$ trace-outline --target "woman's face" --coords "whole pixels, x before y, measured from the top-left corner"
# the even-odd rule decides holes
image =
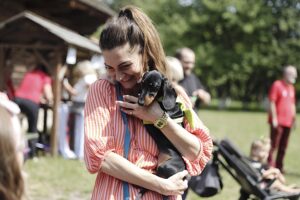
[[[119,47],[117,47],[111,50],[105,50],[103,51],[103,55],[105,62],[106,69],[109,76],[120,83],[124,89],[132,89],[134,88],[141,77],[143,73],[142,60],[142,56],[139,52],[140,47],[131,48],[128,42],[124,45]]]

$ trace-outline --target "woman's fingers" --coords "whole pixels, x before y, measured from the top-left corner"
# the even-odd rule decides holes
[[[123,108],[128,109],[132,109],[132,110],[137,108],[138,104],[134,103],[130,103],[125,101],[116,101],[117,105],[121,106]]]
[[[129,115],[133,115],[143,120],[152,122],[154,121],[163,115],[163,112],[159,105],[156,101],[151,104],[150,106],[142,106],[138,105],[137,100],[138,102],[138,98],[133,96],[128,95],[124,95],[124,101],[116,101],[116,104],[121,107],[122,111]]]
[[[124,101],[132,103],[137,103],[138,102],[138,98],[134,96],[129,95],[125,95],[123,96],[124,100]]]
[[[129,115],[133,115],[133,110],[130,110],[122,109],[122,113],[123,112]]]
[[[179,172],[176,174],[179,178],[179,179],[183,179],[188,175],[188,171],[186,170]]]
[[[185,179],[184,179],[188,174],[189,173],[185,170],[181,172],[180,172],[176,174],[175,174],[168,179],[173,182],[173,185],[171,191],[172,194],[175,195],[183,194],[183,193],[188,187],[188,181]]]
[[[139,105],[137,104],[138,98],[133,96],[127,95],[125,95],[123,96],[124,100],[122,101],[117,101],[117,104],[123,108],[130,109],[136,109]]]

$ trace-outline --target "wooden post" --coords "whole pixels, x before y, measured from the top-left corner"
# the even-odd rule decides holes
[[[58,108],[60,103],[61,97],[61,84],[58,75],[62,67],[62,56],[58,51],[56,54],[57,58],[56,59],[56,64],[54,72],[54,76],[53,93],[54,98],[53,105],[53,124],[51,134],[50,142],[51,148],[51,152],[52,156],[56,156],[58,153],[57,137],[58,123],[58,117],[59,119],[58,112]]]
[[[5,77],[4,78],[5,74],[4,76],[5,68],[4,70],[5,66],[4,52],[4,48],[0,46],[0,91],[3,91],[5,88],[5,81],[4,79]]]

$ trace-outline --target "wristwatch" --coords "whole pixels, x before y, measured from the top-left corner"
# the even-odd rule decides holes
[[[167,113],[165,111],[162,116],[163,117],[158,118],[154,123],[154,126],[158,128],[158,129],[162,129],[167,123],[167,121],[169,117]]]

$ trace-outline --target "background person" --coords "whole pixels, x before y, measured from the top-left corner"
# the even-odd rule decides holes
[[[99,80],[90,87],[85,107],[85,160],[87,169],[92,173],[98,173],[93,192],[92,199],[108,199],[121,200],[126,193],[126,187],[122,187],[124,182],[129,183],[129,191],[130,199],[134,199],[142,187],[151,190],[144,194],[143,199],[154,200],[163,198],[161,195],[175,195],[168,199],[176,199],[187,188],[187,181],[182,179],[189,173],[195,175],[200,173],[210,158],[212,149],[212,141],[206,128],[193,111],[196,123],[192,124],[185,119],[185,129],[168,117],[163,119],[164,113],[156,101],[148,107],[137,105],[137,98],[139,86],[138,82],[148,69],[156,69],[166,76],[166,64],[163,49],[157,32],[150,20],[142,11],[134,7],[125,7],[111,20],[106,24],[100,36],[100,44],[109,76],[114,82],[103,79]],[[170,140],[183,156],[188,171],[179,172],[166,180],[155,175],[158,151],[157,146],[143,125],[142,120],[153,122],[157,120],[164,121],[165,126],[160,129],[166,137]],[[121,115],[120,109],[127,115],[130,138],[130,143],[128,159],[124,158],[124,133],[125,127]],[[117,101],[116,84],[120,85],[124,101]],[[187,95],[182,92],[182,96],[191,110],[191,104]]]
[[[270,141],[269,139],[266,139],[262,140],[258,140],[254,141],[251,145],[250,157],[252,165],[252,166],[260,172],[262,176],[263,180],[260,184],[262,188],[266,186],[268,182],[274,180],[272,179],[276,179],[272,184],[270,187],[279,191],[290,193],[296,193],[294,194],[300,193],[300,188],[295,186],[287,186],[286,183],[285,178],[278,168],[270,167],[267,162],[268,155],[270,148]]]
[[[97,79],[97,74],[90,61],[86,60],[78,63],[77,64],[74,69],[74,85],[73,90],[74,88],[74,94],[72,97],[73,104],[71,110],[72,115],[73,113],[74,119],[74,151],[77,158],[82,159],[83,159],[84,153],[84,107],[87,96],[88,90],[91,84],[95,82]]]
[[[184,77],[183,68],[180,61],[176,58],[174,57],[168,56],[167,55],[166,60],[170,73],[170,79],[171,79],[173,83],[177,83],[183,79]]]
[[[186,91],[189,96],[191,97],[192,101],[194,104],[194,106],[198,107],[201,102],[205,104],[209,104],[211,100],[211,96],[210,95],[205,89],[203,85],[199,79],[193,72],[193,70],[195,66],[195,55],[194,51],[189,48],[185,47],[184,48],[178,49],[175,54],[175,57],[180,60],[181,63],[183,68],[184,73],[184,77],[179,83]]]
[[[24,197],[24,181],[21,168],[22,164],[22,158],[20,158],[20,153],[22,156],[23,150],[20,145],[21,144],[19,134],[15,132],[16,130],[15,123],[13,119],[13,114],[3,105],[5,104],[0,104],[0,153],[0,174],[1,172],[0,181],[0,199],[7,200],[22,200]],[[12,105],[12,102],[6,102],[6,106],[8,104]],[[2,98],[0,101],[4,101]]]
[[[269,99],[270,103],[269,116],[271,146],[268,159],[268,163],[272,166],[278,168],[283,173],[283,162],[286,151],[288,145],[288,141],[291,129],[295,124],[296,112],[296,100],[295,89],[293,85],[296,81],[297,75],[297,71],[294,66],[288,65],[283,68],[283,77],[281,80],[277,80],[273,83],[269,92]],[[273,154],[277,150],[276,162],[273,159]]]
[[[46,67],[42,64],[38,64],[34,69],[26,73],[24,77],[21,82],[20,86],[18,88],[15,92],[15,97],[14,101],[17,103],[20,108],[22,113],[26,115],[28,122],[28,134],[37,134],[37,123],[39,111],[39,106],[41,102],[42,97],[45,97],[46,101],[51,104],[53,100],[53,96],[51,82],[51,78]],[[36,153],[36,145],[38,138],[29,140],[30,156],[33,157]]]
[[[179,81],[179,85],[183,87],[190,98],[193,104],[193,108],[194,108],[196,112],[200,105],[200,103],[209,104],[211,100],[211,97],[209,93],[205,90],[203,85],[199,79],[193,72],[193,70],[195,66],[195,55],[194,51],[189,48],[185,47],[181,48],[176,51],[175,56],[181,63],[181,64],[183,71],[184,77]],[[187,189],[182,196],[182,200],[186,199],[186,197],[188,193],[188,189]]]
[[[71,97],[78,94],[74,88],[73,88],[69,81],[69,73],[68,66],[64,65],[60,71],[59,76],[59,78],[61,82],[62,88],[61,93],[61,101],[58,110],[59,119],[58,122],[59,122],[58,129],[58,147],[59,151],[63,158],[69,159],[73,159],[77,157],[76,156],[75,153],[71,150],[70,146],[70,142],[68,122],[69,118],[71,103]]]

